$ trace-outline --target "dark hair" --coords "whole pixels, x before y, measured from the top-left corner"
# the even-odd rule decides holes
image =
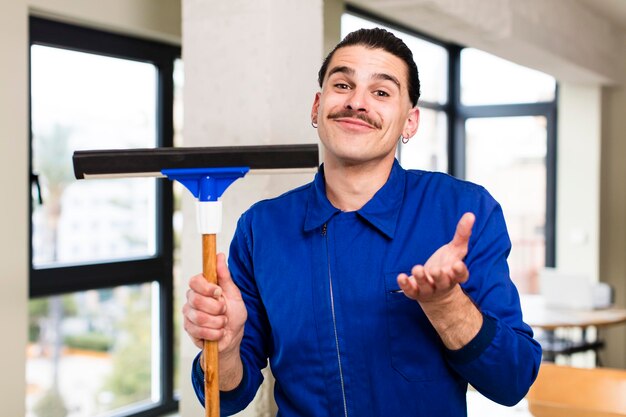
[[[399,58],[404,61],[407,67],[408,91],[411,102],[415,107],[420,96],[420,84],[417,66],[414,61],[412,52],[403,41],[384,29],[380,28],[374,28],[372,29],[360,29],[350,33],[340,42],[335,47],[328,55],[325,59],[318,73],[318,81],[321,88],[330,62],[334,54],[338,49],[349,46],[361,45],[373,49],[381,49]]]

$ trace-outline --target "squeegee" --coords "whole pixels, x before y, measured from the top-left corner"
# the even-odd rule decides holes
[[[197,223],[198,231],[202,236],[202,249],[203,275],[209,282],[217,284],[216,260],[216,235],[221,231],[222,219],[222,204],[219,199],[228,186],[251,170],[255,172],[269,170],[311,170],[319,165],[318,145],[310,145],[287,145],[190,148],[192,147],[74,151],[73,157],[74,172],[76,179],[144,177],[142,176],[164,177],[181,183],[193,194],[197,202]],[[205,411],[207,417],[219,417],[218,343],[204,340],[203,355],[205,375]]]

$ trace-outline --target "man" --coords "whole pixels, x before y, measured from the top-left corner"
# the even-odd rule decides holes
[[[223,255],[218,256],[219,287],[208,283],[199,275],[192,278],[184,311],[186,330],[199,348],[203,339],[218,341],[222,414],[232,414],[244,408],[252,400],[262,380],[260,371],[269,359],[276,380],[275,394],[280,416],[466,416],[465,396],[468,382],[488,398],[512,406],[524,396],[537,374],[541,353],[529,327],[522,322],[518,293],[510,280],[506,260],[511,246],[500,207],[483,188],[440,173],[402,170],[394,157],[399,138],[408,139],[416,133],[419,121],[419,77],[411,53],[404,43],[383,29],[359,30],[347,36],[327,57],[319,73],[320,90],[315,97],[310,118],[324,146],[324,163],[313,182],[279,197],[258,203],[241,216],[230,250],[229,268]],[[202,371],[197,357],[192,378],[197,395],[203,402]]]

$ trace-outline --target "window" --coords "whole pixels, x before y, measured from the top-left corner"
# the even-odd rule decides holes
[[[550,102],[555,99],[555,79],[549,75],[522,66],[473,48],[464,48],[461,52],[461,102],[465,105],[486,105],[516,103],[527,103]]]
[[[157,146],[156,101],[157,69],[154,64],[35,44],[31,48],[31,103],[33,172],[38,173],[43,202],[33,207],[33,267],[40,268],[155,256],[156,252],[155,182],[148,178],[104,180],[95,182],[74,180],[71,162],[72,151],[81,149],[118,148],[145,148]]]
[[[33,198],[31,204],[31,249],[29,342],[27,356],[27,416],[41,417],[62,415],[72,417],[107,415],[158,415],[176,408],[173,385],[173,276],[172,187],[169,181],[142,178],[81,181],[74,180],[71,156],[74,150],[108,148],[146,148],[173,145],[174,66],[181,50],[175,46],[92,30],[37,18],[30,18],[31,104],[31,177],[33,181]]]
[[[545,265],[546,188],[547,124],[545,116],[516,116],[518,117],[482,118],[470,118],[465,122],[466,140],[466,177],[472,181],[484,185],[501,204],[505,215],[512,246],[509,258],[509,265],[511,276],[520,291],[525,293],[537,292],[537,282],[539,269]]]
[[[403,39],[412,51],[420,74],[422,93],[419,104],[421,117],[418,133],[406,144],[399,144],[398,159],[405,168],[446,172],[485,186],[496,199],[502,205],[513,246],[509,259],[512,279],[522,293],[538,292],[538,271],[545,266],[554,266],[555,223],[556,83],[553,77],[519,65],[479,50],[445,43],[349,6],[342,18],[342,36],[359,28],[383,27]]]
[[[467,179],[485,186],[502,206],[505,216],[512,245],[509,262],[511,277],[521,293],[538,293],[538,274],[544,266],[554,266],[555,166],[556,83],[554,78],[542,73],[513,63],[476,49],[463,48],[460,55],[460,107],[458,112],[462,123],[463,148],[465,152],[464,166],[459,169]]]

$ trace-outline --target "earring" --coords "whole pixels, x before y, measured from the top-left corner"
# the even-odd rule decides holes
[[[405,138],[402,134],[400,138],[403,144],[407,144],[409,142],[410,138],[406,137]]]
[[[318,128],[317,122],[316,124],[314,121],[311,121],[311,126],[316,129]]]

